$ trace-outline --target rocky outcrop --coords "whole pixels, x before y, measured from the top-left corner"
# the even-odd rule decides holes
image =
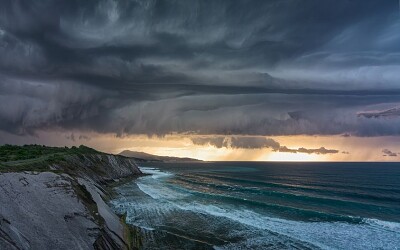
[[[134,160],[126,157],[106,154],[77,154],[71,155],[64,156],[65,161],[60,162],[52,165],[51,168],[55,170],[61,170],[65,172],[75,176],[79,176],[91,179],[97,182],[107,182],[122,178],[125,178],[141,174],[140,170]]]
[[[139,175],[141,172],[133,160],[124,157],[104,154],[86,154],[66,156],[64,161],[50,166],[56,172],[37,172],[5,173],[0,175],[0,249],[126,249],[130,249],[125,239],[125,225],[113,212],[104,201],[108,195],[105,191],[105,183],[120,179]]]
[[[101,234],[96,241],[95,245],[97,249],[128,249],[128,243],[124,241],[125,224],[121,223],[120,219],[106,203],[103,198],[108,195],[101,190],[97,187],[96,183],[89,179],[83,179],[79,178],[79,184],[81,185],[89,192],[92,199],[96,205],[99,216],[101,217],[103,222],[103,226]],[[115,246],[120,246],[117,248],[113,247]]]
[[[63,175],[59,175],[52,173],[47,172],[38,174],[24,173],[8,173],[0,175],[0,201],[1,205],[0,212],[0,217],[2,221],[0,227],[2,234],[0,242],[0,249],[91,249],[101,229],[92,217],[90,213],[83,203],[78,198],[73,188],[71,176]]]

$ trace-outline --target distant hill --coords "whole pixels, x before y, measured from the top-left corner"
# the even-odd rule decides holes
[[[125,150],[118,154],[126,157],[133,158],[137,160],[141,161],[170,162],[197,162],[201,161],[201,160],[190,158],[171,157],[165,156],[159,156],[146,153],[142,152],[133,151],[127,150]]]

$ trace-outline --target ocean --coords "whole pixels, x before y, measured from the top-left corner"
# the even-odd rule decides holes
[[[147,163],[141,165],[142,172],[150,174],[115,188],[117,195],[110,203],[117,213],[126,214],[126,222],[134,226],[136,235],[135,244],[144,249],[400,249],[400,163],[294,163],[260,162],[203,162],[201,163]]]

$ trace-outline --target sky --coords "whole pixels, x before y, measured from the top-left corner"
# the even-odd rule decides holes
[[[100,0],[96,1],[60,0],[0,0],[0,144],[26,144],[33,143],[59,146],[84,144],[113,154],[126,149],[164,155],[193,157],[205,160],[398,161],[400,157],[400,10],[398,0],[303,0],[168,0]]]

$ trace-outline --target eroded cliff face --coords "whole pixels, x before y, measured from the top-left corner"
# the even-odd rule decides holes
[[[64,156],[65,160],[66,161],[51,165],[51,168],[64,171],[73,175],[89,178],[97,182],[105,182],[112,181],[117,179],[130,177],[136,175],[140,175],[141,173],[137,165],[134,160],[122,156],[103,154],[82,154],[80,155],[72,155]]]
[[[58,172],[41,172],[5,173],[0,175],[0,249],[130,249],[125,239],[125,225],[113,212],[104,201],[107,197],[105,183],[118,179],[137,176],[141,174],[140,170],[133,160],[124,157],[104,154],[93,154],[89,155],[68,155],[62,163],[52,164],[51,168]]]
[[[83,203],[78,198],[74,190],[71,177],[66,175],[62,175],[47,172],[38,174],[24,173],[8,173],[0,175],[0,204],[1,202],[0,215],[1,220],[0,229],[0,249],[49,249],[53,248],[66,249],[90,249],[96,239],[96,235],[100,233],[100,228],[92,217],[90,213]]]

